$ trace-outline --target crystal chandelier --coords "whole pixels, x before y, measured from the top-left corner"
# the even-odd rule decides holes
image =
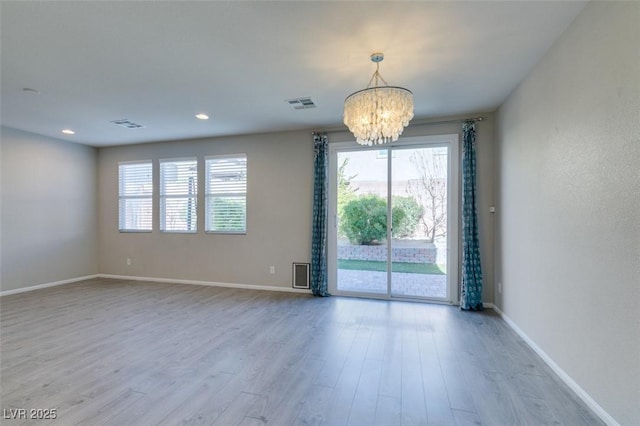
[[[353,93],[345,99],[343,121],[356,138],[357,143],[368,146],[396,141],[413,117],[413,96],[411,91],[401,87],[389,86],[379,73],[379,64],[384,58],[383,53],[373,53],[371,57],[372,62],[376,63],[376,69],[369,82],[367,88]],[[383,82],[384,86],[379,86],[379,81]]]

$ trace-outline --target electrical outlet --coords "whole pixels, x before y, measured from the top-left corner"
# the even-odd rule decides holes
[[[502,292],[502,284],[499,280],[498,285],[498,293],[501,294]]]
[[[126,261],[127,266],[131,266],[132,262],[131,258],[127,258]]]
[[[273,274],[271,275],[275,274],[275,266],[270,266],[269,272],[271,273],[269,274]]]

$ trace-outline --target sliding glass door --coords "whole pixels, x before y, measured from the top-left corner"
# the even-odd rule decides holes
[[[348,144],[336,144],[331,146],[331,197],[332,225],[330,229],[329,284],[331,293],[357,296],[415,298],[453,302],[457,302],[457,187],[458,141],[457,134],[408,140],[381,148],[364,148]]]

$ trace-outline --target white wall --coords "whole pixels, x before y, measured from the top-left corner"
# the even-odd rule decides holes
[[[496,292],[496,305],[597,403],[620,424],[640,425],[640,49],[640,2],[591,2],[557,43],[499,109],[497,131],[498,191],[496,281],[502,283],[502,293]]]
[[[313,146],[311,132],[305,131],[155,143],[99,149],[99,233],[100,273],[105,274],[282,287],[291,288],[292,262],[310,262],[312,189],[313,185]],[[200,173],[199,186],[198,233],[192,234],[160,233],[158,229],[157,174],[157,160],[161,159],[197,156],[200,161],[207,155],[246,153],[248,164],[247,235],[205,234],[203,230],[204,180]],[[155,169],[154,228],[153,233],[119,233],[118,228],[118,161],[153,160]],[[276,274],[269,274],[269,266],[275,266]],[[132,264],[127,267],[126,258],[131,258]]]
[[[1,259],[0,290],[6,291],[97,274],[97,215],[96,176],[97,154],[94,148],[2,127],[0,151],[1,161],[0,225],[1,231],[0,243]]]

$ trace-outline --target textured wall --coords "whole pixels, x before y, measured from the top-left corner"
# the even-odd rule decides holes
[[[292,262],[309,262],[310,255],[313,153],[310,131],[156,143],[99,149],[99,203],[100,209],[99,232],[100,273],[107,274],[271,286],[291,287]],[[198,230],[197,234],[159,233],[158,226],[157,195],[154,199],[154,230],[150,233],[119,233],[118,228],[118,161],[154,160],[155,195],[158,191],[158,159],[164,159],[197,156],[202,170],[204,156],[246,153],[248,164],[247,233],[242,235],[204,234],[203,208],[199,209]],[[199,179],[199,207],[204,207],[204,179]],[[275,266],[276,274],[269,274],[269,266]],[[126,265],[126,258],[131,258],[132,264]]]
[[[96,176],[97,154],[94,148],[49,138],[8,128],[2,126],[1,133],[1,290],[5,291],[97,274],[97,215]]]
[[[502,292],[496,291],[496,304],[583,389],[607,412],[622,424],[640,424],[640,255],[640,2],[591,2],[573,24],[499,110],[498,121],[498,191],[496,281],[502,284]]]

